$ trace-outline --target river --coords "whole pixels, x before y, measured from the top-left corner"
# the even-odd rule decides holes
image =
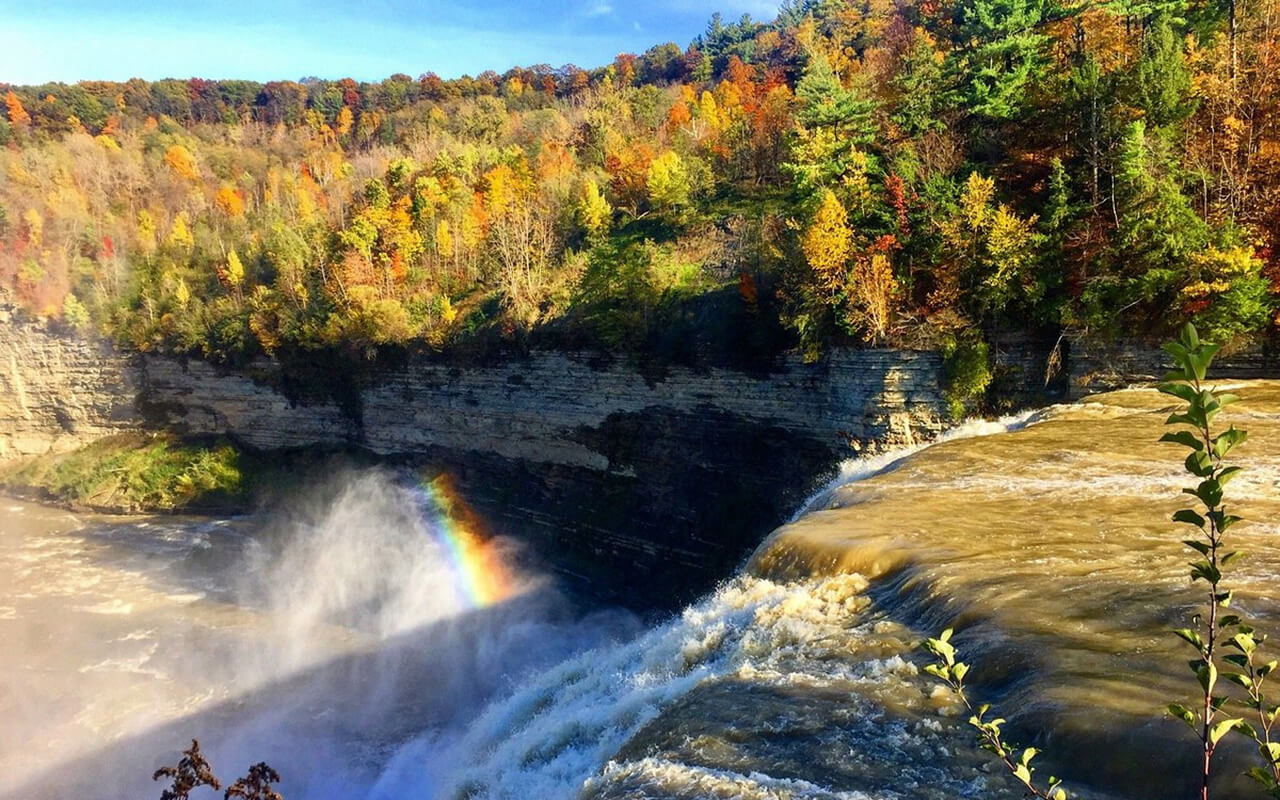
[[[1194,685],[1170,628],[1184,626],[1196,603],[1170,513],[1180,505],[1180,448],[1155,443],[1169,398],[1138,388],[993,422],[969,423],[933,445],[848,462],[838,477],[766,541],[738,574],[676,617],[645,624],[623,611],[585,607],[562,596],[512,542],[477,539],[451,521],[464,498],[378,470],[340,475],[278,510],[234,519],[92,518],[8,500],[0,537],[0,795],[17,798],[159,796],[149,775],[195,736],[225,780],[264,758],[280,771],[286,798],[868,798],[1020,797],[1020,793],[974,749],[951,700],[920,672],[919,639],[953,624],[977,694],[996,704],[1015,734],[1045,749],[1045,767],[1090,797],[1186,797],[1195,743],[1187,729],[1161,715],[1165,702],[1191,698]],[[1280,571],[1280,382],[1249,382],[1234,389],[1245,399],[1223,416],[1251,433],[1237,460],[1247,469],[1228,492],[1250,522],[1230,532],[1249,555],[1230,575],[1240,609],[1265,629],[1280,630],[1274,578]],[[1219,797],[1255,797],[1235,776],[1246,748],[1236,745],[1223,756]]]

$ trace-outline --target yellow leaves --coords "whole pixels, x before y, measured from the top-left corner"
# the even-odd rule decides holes
[[[37,249],[42,245],[43,239],[44,218],[38,210],[34,208],[28,208],[22,216],[25,229],[27,242],[33,248]]]
[[[236,251],[233,249],[228,252],[225,273],[226,282],[233,288],[238,289],[242,286],[245,278],[245,269]]]
[[[1180,291],[1180,295],[1185,299],[1198,299],[1226,292],[1230,287],[1230,282],[1218,280],[1216,281],[1195,281],[1183,287]]]
[[[184,279],[178,278],[175,289],[174,298],[179,307],[185,310],[189,304],[191,299],[191,294],[189,288]]]
[[[337,136],[346,136],[351,130],[354,124],[354,116],[350,108],[344,105],[338,113],[334,129]]]
[[[1011,275],[1019,271],[1031,258],[1032,252],[1029,246],[1034,233],[1033,228],[1036,219],[1035,215],[1023,221],[1007,206],[1002,203],[990,217],[987,246],[997,271],[987,280],[1002,284]]]
[[[852,150],[848,158],[848,165],[844,174],[841,178],[841,184],[852,206],[861,213],[865,213],[874,200],[873,194],[868,176],[870,165],[870,159],[865,152],[858,150]]]
[[[191,248],[194,244],[194,239],[187,224],[185,212],[180,212],[175,216],[171,226],[167,240],[167,244],[173,247],[185,250]]]
[[[164,163],[178,176],[188,180],[199,180],[199,174],[194,155],[184,146],[176,143],[168,148],[164,156]]]
[[[452,324],[457,318],[457,310],[450,300],[447,296],[441,296],[438,302],[438,311],[441,322],[446,325]]]
[[[36,175],[30,171],[20,159],[14,158],[8,161],[6,168],[6,174],[9,180],[17,184],[33,187],[41,185]]]
[[[726,122],[724,114],[720,110],[714,97],[709,91],[704,91],[701,96],[698,107],[700,120],[708,131],[717,132],[724,128]]]
[[[152,254],[156,248],[156,226],[154,218],[148,210],[144,209],[138,212],[137,235],[137,243],[140,250],[146,255]]]
[[[576,212],[580,224],[590,235],[599,235],[607,231],[612,218],[612,208],[594,180],[587,178],[582,181]]]
[[[62,309],[62,317],[65,322],[77,330],[82,330],[88,326],[90,319],[88,310],[73,293],[68,293],[64,299]]]
[[[109,152],[119,152],[121,148],[113,137],[105,133],[95,136],[93,140],[105,150]]]
[[[1234,115],[1230,115],[1222,120],[1222,125],[1225,136],[1232,141],[1238,142],[1244,137],[1247,132],[1246,123]]]
[[[435,227],[434,242],[437,255],[445,259],[452,259],[456,253],[454,238],[448,219],[440,219]]]
[[[885,339],[892,321],[894,300],[898,288],[889,256],[886,252],[875,252],[868,256],[857,258],[851,283],[852,293],[857,309],[857,321],[874,343]]]
[[[979,231],[986,227],[991,214],[990,205],[994,195],[994,179],[980,176],[976,171],[971,173],[961,194],[960,201],[961,211],[966,227],[973,231]]]
[[[659,208],[670,209],[688,204],[692,187],[688,171],[680,157],[676,152],[669,150],[656,157],[650,164],[646,182],[651,202]]]
[[[1192,254],[1189,259],[1192,272],[1198,278],[1185,286],[1179,291],[1185,299],[1200,299],[1225,292],[1230,288],[1233,281],[1239,278],[1258,274],[1263,264],[1255,255],[1253,249],[1247,246],[1238,246],[1225,249],[1214,247]]]
[[[519,202],[523,201],[527,186],[508,164],[500,164],[485,172],[484,179],[488,188],[485,197],[487,209],[491,216],[499,217],[511,212]]]
[[[852,232],[849,227],[847,212],[834,193],[826,189],[819,207],[802,238],[802,249],[809,265],[823,288],[833,293],[843,287],[846,277],[846,266],[852,245]]]
[[[474,193],[472,202],[463,214],[460,235],[463,243],[467,250],[474,250],[483,239],[488,224],[488,220],[480,193]]]
[[[419,177],[414,183],[414,199],[423,217],[429,218],[433,216],[448,203],[449,197],[448,193],[438,178],[434,176]]]

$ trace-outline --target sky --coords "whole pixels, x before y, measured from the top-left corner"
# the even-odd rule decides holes
[[[33,84],[54,81],[147,79],[200,77],[212,79],[295,80],[309,76],[377,81],[397,72],[415,76],[431,70],[446,78],[521,65],[571,63],[588,68],[608,63],[620,52],[639,52],[666,40],[686,45],[703,30],[715,10],[731,21],[745,12],[763,20],[773,18],[778,0],[488,0],[476,3],[429,0],[373,0],[346,3],[329,0],[137,0],[122,3],[82,0],[0,0],[0,83]]]

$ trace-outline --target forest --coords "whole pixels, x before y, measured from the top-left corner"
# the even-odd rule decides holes
[[[704,328],[726,329],[729,346],[795,348],[814,359],[831,343],[925,347],[981,355],[982,332],[999,329],[1159,335],[1188,320],[1217,341],[1241,343],[1270,337],[1280,308],[1280,0],[788,0],[772,22],[715,18],[687,48],[669,42],[592,69],[539,65],[452,79],[398,74],[376,83],[312,78],[264,83],[201,79],[0,86],[0,300],[134,348],[238,363],[259,355],[334,350],[374,359],[383,348],[446,349],[474,339],[535,343],[541,337],[627,352],[662,346]]]

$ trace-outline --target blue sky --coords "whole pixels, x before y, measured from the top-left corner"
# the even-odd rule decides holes
[[[26,84],[53,81],[183,78],[298,79],[305,76],[375,80],[400,72],[416,76],[429,70],[448,77],[517,65],[574,63],[587,68],[609,62],[618,52],[639,52],[656,43],[674,40],[684,46],[702,30],[714,10],[733,20],[745,12],[762,19],[773,18],[777,0],[490,0],[482,3],[394,0],[337,3],[330,0],[136,0],[128,3],[79,0],[0,0],[0,82]]]

